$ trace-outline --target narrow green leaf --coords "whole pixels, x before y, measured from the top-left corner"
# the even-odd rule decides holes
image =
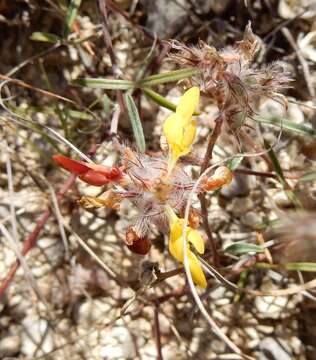
[[[71,118],[82,120],[86,120],[91,121],[89,120],[94,120],[94,117],[90,114],[86,112],[74,110],[68,110],[68,113]]]
[[[70,4],[68,8],[65,22],[63,35],[65,39],[70,34],[73,23],[74,22],[78,12],[78,10],[81,4],[81,0],[71,0]]]
[[[264,251],[265,250],[261,247],[257,245],[248,243],[241,242],[237,242],[227,246],[223,251],[235,254],[258,253],[260,253]]]
[[[299,182],[303,182],[314,181],[316,180],[316,171],[311,171],[313,172],[309,172],[300,177]]]
[[[172,111],[175,112],[176,110],[177,105],[171,102],[163,96],[149,88],[144,88],[143,91],[146,96],[151,99],[159,105]],[[194,114],[192,114],[196,116],[201,114],[198,112],[194,112]]]
[[[254,229],[257,231],[262,231],[267,229],[278,224],[280,221],[279,219],[271,220],[267,218],[262,221],[264,222],[258,224],[254,226]]]
[[[242,155],[240,155],[235,157],[228,163],[227,167],[232,171],[233,171],[240,165],[242,161],[244,156]]]
[[[111,100],[107,95],[108,94],[104,94],[102,97],[102,105],[104,114],[109,114],[111,110],[112,105],[113,107],[113,102]]]
[[[146,145],[142,126],[140,118],[134,101],[132,97],[129,93],[126,93],[124,97],[126,103],[127,109],[131,122],[134,136],[138,147],[141,152],[145,152],[146,148]]]
[[[282,169],[277,157],[274,151],[270,146],[268,142],[264,141],[265,147],[267,149],[269,149],[268,152],[269,157],[271,161],[275,171],[282,186],[285,191],[285,193],[288,198],[295,206],[300,207],[302,207],[301,206],[300,202],[290,186],[286,180]]]
[[[289,120],[276,117],[267,118],[256,117],[254,120],[261,123],[270,124],[281,128],[281,127],[286,130],[292,131],[302,135],[309,136],[316,138],[316,130],[312,128],[302,124],[297,124],[290,121]]]
[[[192,76],[201,73],[201,69],[196,69],[191,68],[187,69],[184,69],[167,72],[159,74],[146,77],[139,81],[138,84],[140,88],[149,87],[156,85],[161,84],[178,81]]]
[[[58,36],[54,34],[43,32],[33,32],[30,38],[30,39],[34,41],[38,41],[50,43],[57,43],[62,41],[62,39]]]
[[[116,79],[112,79],[92,78],[78,78],[80,79],[75,79],[71,81],[71,84],[77,86],[83,86],[93,88],[97,88],[111,90],[128,90],[133,88],[134,87],[134,83],[132,81]]]
[[[151,99],[159,105],[170,110],[174,112],[176,111],[176,105],[168,100],[164,97],[158,93],[150,89],[146,88],[144,88],[143,91],[146,96]]]
[[[273,149],[274,148],[271,148],[269,143],[266,141],[264,141],[265,148],[268,149],[268,154],[271,161],[273,165],[275,171],[283,187],[286,187],[286,180],[282,170],[281,166]]]
[[[299,262],[295,263],[288,263],[284,264],[285,269],[288,270],[293,270],[309,272],[316,272],[316,263],[306,262]]]

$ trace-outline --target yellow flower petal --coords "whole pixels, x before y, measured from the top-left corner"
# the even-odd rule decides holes
[[[192,275],[192,276],[194,283],[203,288],[206,288],[207,286],[207,282],[203,271],[196,256],[190,251],[188,251],[188,258],[189,262],[190,272]]]
[[[193,279],[196,284],[204,288],[206,287],[206,279],[202,269],[197,258],[190,249],[189,242],[194,246],[199,253],[204,253],[204,243],[203,239],[197,230],[187,227],[186,233],[188,240],[187,245],[187,252],[189,264],[190,271]],[[180,262],[182,263],[184,262],[182,228],[183,228],[184,219],[178,218],[170,206],[166,206],[166,213],[169,220],[170,225],[170,229],[169,250],[172,256]]]
[[[186,92],[181,98],[175,114],[170,115],[166,120],[163,127],[163,132],[169,145],[170,153],[170,157],[168,166],[169,174],[179,158],[189,153],[190,149],[195,137],[196,131],[196,122],[191,119],[199,100],[199,88],[193,87]]]
[[[183,134],[181,146],[183,155],[185,155],[190,152],[190,148],[194,140],[196,132],[196,121],[191,121],[187,126],[185,129]]]
[[[203,254],[205,250],[204,246],[204,242],[202,237],[198,231],[196,230],[192,230],[188,232],[188,241],[192,243],[199,254]]]
[[[183,94],[176,109],[176,113],[182,117],[184,119],[185,123],[189,122],[198,104],[199,100],[200,91],[198,87],[192,87]]]
[[[176,114],[171,114],[173,115],[169,116],[165,122],[163,129],[164,136],[165,136],[168,143],[171,148],[175,147],[175,146],[180,148],[182,145],[182,140],[184,136],[185,132],[185,127],[182,120],[183,120],[180,116]]]

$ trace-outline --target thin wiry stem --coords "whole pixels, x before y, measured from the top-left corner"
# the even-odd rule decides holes
[[[81,238],[64,220],[63,224],[66,229],[74,236],[76,240],[93,259],[102,267],[109,276],[122,285],[122,281],[116,273],[98,257],[95,253]]]
[[[189,213],[194,193],[196,193],[199,185],[204,175],[205,176],[220,163],[217,163],[204,171],[196,182],[194,186],[189,195],[187,205],[186,205],[184,221],[182,231],[183,244],[184,266],[190,289],[196,303],[199,309],[206,320],[209,324],[213,332],[235,353],[242,356],[242,353],[240,349],[224,334],[220,328],[212,318],[204,306],[196,289],[193,281],[189,266],[189,262],[188,258],[187,247],[186,230],[188,223]],[[221,163],[228,161],[227,160],[220,162]]]
[[[69,249],[67,236],[65,230],[63,223],[63,218],[61,213],[56,195],[56,194],[53,188],[48,184],[49,186],[49,190],[51,195],[53,207],[54,207],[54,213],[55,213],[58,224],[59,229],[62,240],[65,250],[65,257],[68,261],[70,258]]]
[[[24,257],[32,248],[35,244],[38,237],[40,233],[49,219],[52,212],[50,206],[42,215],[38,221],[35,227],[31,233],[24,241],[23,247],[21,253]],[[14,276],[20,265],[20,261],[18,259],[11,268],[0,285],[0,299],[6,290],[9,286]],[[67,180],[64,185],[60,191],[57,195],[57,200],[60,201],[68,190],[73,184],[76,178],[76,175],[72,174]]]
[[[154,307],[154,331],[156,343],[157,355],[157,360],[163,360],[162,350],[161,337],[160,327],[159,318],[159,303],[156,303]]]
[[[78,154],[81,158],[90,163],[94,162],[69,141],[53,129],[45,125],[37,123],[30,119],[25,118],[19,114],[15,113],[4,104],[1,94],[2,92],[3,86],[4,86],[10,81],[5,81],[0,84],[0,104],[13,118],[9,119],[23,126],[29,127],[30,124],[37,126],[41,126],[43,128],[48,131],[48,133],[52,134],[54,139],[56,139],[61,142],[67,145],[68,146]]]
[[[198,197],[200,201],[201,207],[203,226],[211,245],[212,251],[212,255],[213,263],[215,267],[219,267],[220,263],[217,248],[208,219],[207,205],[206,194],[202,192]],[[200,172],[200,174],[204,172],[208,166],[209,163],[213,156],[213,150],[216,142],[220,135],[223,119],[220,115],[215,121],[215,126],[211,134],[210,133],[207,149],[203,161]]]
[[[12,237],[9,232],[3,224],[0,224],[0,228],[2,233],[10,245],[11,249],[13,250],[21,265],[24,271],[26,277],[30,283],[35,293],[45,306],[49,309],[49,306],[41,292],[32,273],[29,268],[27,263],[23,255],[20,250],[19,239],[16,215],[14,203],[14,197],[13,178],[11,162],[8,145],[6,146],[7,150],[6,157],[7,179],[8,183],[9,201],[10,211],[11,217]]]

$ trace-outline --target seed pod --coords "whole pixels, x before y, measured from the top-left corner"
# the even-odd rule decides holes
[[[130,251],[137,254],[142,255],[146,255],[149,251],[151,247],[151,243],[149,239],[146,237],[139,237],[136,233],[132,226],[129,226],[126,231],[126,235],[125,240],[126,244]]]
[[[228,186],[231,182],[233,178],[232,173],[228,167],[224,166],[220,166],[215,170],[214,174],[210,178],[206,178],[203,184],[202,183],[202,187],[204,191],[208,191],[215,190],[223,186]]]

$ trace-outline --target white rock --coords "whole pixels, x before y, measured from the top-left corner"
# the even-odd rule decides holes
[[[266,318],[277,319],[281,318],[284,311],[284,308],[289,308],[288,299],[285,297],[278,297],[267,296],[263,297],[256,297],[255,301],[255,305],[258,311],[257,316],[260,318]]]
[[[24,330],[21,335],[22,339],[22,344],[21,351],[27,356],[33,356],[33,355],[37,348],[39,343],[42,342],[40,349],[41,349],[40,353],[45,353],[49,352],[53,349],[54,345],[52,334],[48,330],[47,332],[48,323],[45,319],[41,319],[34,315],[30,315],[23,319],[22,323]]]
[[[314,62],[316,62],[316,31],[312,31],[314,32],[310,32],[305,36],[304,37],[301,33],[298,39],[298,45],[302,53],[305,58]]]
[[[21,345],[21,340],[19,336],[17,335],[10,335],[3,337],[0,341],[0,356],[1,358],[7,356],[12,356],[19,352]]]
[[[135,347],[133,341],[130,331],[124,326],[120,326],[113,328],[103,340],[103,341],[109,344],[104,346],[100,349],[100,357],[108,359],[117,359],[121,358],[126,359],[135,359],[136,355]]]

